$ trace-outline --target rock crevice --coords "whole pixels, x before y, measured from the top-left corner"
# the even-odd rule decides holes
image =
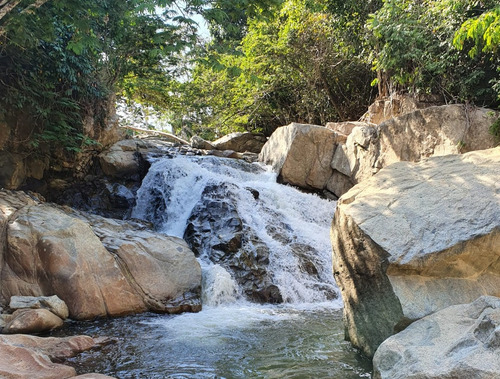
[[[377,175],[353,188],[339,200],[332,226],[332,238],[334,271],[344,299],[346,326],[349,338],[368,355],[372,355],[379,344],[393,333],[397,325],[418,319],[451,305],[470,302],[482,295],[500,296],[500,195],[496,178],[500,178],[500,147],[466,154],[431,158],[418,164],[398,162],[380,171]],[[381,309],[372,304],[372,297],[382,304],[390,302],[391,306]]]

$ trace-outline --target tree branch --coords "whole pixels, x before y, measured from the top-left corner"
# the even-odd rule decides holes
[[[17,0],[11,1],[7,0],[2,2],[2,7],[0,10],[0,20],[16,7],[21,1],[22,0]]]
[[[0,21],[18,5],[22,0],[3,0],[0,4],[3,5],[0,9]],[[37,9],[50,0],[37,0],[28,6],[19,13],[24,14],[29,12],[34,9]],[[0,26],[0,38],[6,33],[5,25]],[[7,21],[4,23],[8,23],[8,19]]]

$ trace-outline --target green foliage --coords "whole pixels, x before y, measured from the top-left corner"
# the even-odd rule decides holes
[[[375,53],[373,61],[374,69],[386,73],[389,77],[392,90],[405,90],[414,92],[438,94],[449,101],[473,101],[487,105],[495,104],[495,96],[488,82],[495,76],[495,69],[489,60],[477,58],[472,59],[462,52],[454,48],[453,41],[456,31],[466,20],[479,14],[495,1],[485,1],[481,3],[474,0],[424,0],[417,2],[406,0],[385,0],[382,8],[371,17],[368,24],[374,38]]]
[[[364,47],[363,20],[355,25],[344,12],[341,17],[329,11],[334,8],[331,3],[296,0],[287,0],[272,14],[248,17],[244,36],[234,50],[208,46],[209,56],[195,66],[191,81],[179,85],[175,91],[180,99],[178,113],[185,115],[176,125],[176,129],[199,134],[207,138],[237,130],[257,130],[269,134],[277,127],[293,121],[321,124],[331,121],[359,118],[366,110],[373,93],[370,83],[373,77]],[[365,17],[370,13],[365,9]]]
[[[465,21],[455,35],[453,42],[456,47],[461,50],[468,50],[468,54],[473,59],[477,59],[480,55],[485,59],[489,59],[491,65],[496,67],[497,75],[491,79],[492,89],[496,92],[499,102],[500,100],[500,5],[474,18],[471,18]],[[500,133],[497,128],[493,127],[492,133],[498,137]]]
[[[495,138],[497,143],[500,143],[500,118],[499,118],[490,126],[489,131]]]
[[[255,1],[243,0],[216,0],[211,2],[210,6],[206,8],[202,11],[203,15],[209,24],[210,31],[213,41],[211,48],[221,52],[229,50],[233,52],[238,45],[247,33],[249,20],[259,18],[259,19],[272,17],[274,13],[284,1],[282,0],[259,0]]]
[[[469,52],[470,57],[476,57],[480,52],[487,53],[498,53],[500,42],[500,6],[497,7],[484,13],[477,17],[469,19],[464,22],[456,33],[453,42],[456,47],[460,49],[463,49],[467,40],[471,39],[474,43]]]
[[[92,117],[94,125],[100,125],[105,121],[107,114],[106,102],[114,98],[114,92],[119,91],[136,100],[148,102],[160,102],[162,92],[159,88],[168,81],[169,68],[177,64],[176,54],[194,43],[196,33],[192,22],[184,13],[174,12],[175,3],[168,0],[103,0],[98,2],[89,0],[56,2],[39,0],[33,1],[23,0],[8,12],[0,16],[0,107],[6,110],[6,118],[14,120],[22,115],[31,126],[29,135],[18,135],[21,140],[30,140],[32,145],[36,147],[43,145],[64,147],[71,151],[77,151],[91,142],[83,128],[83,118]],[[188,1],[185,9],[201,5]],[[157,14],[158,7],[166,7],[162,15]]]

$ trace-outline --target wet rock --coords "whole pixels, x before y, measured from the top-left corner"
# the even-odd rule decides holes
[[[453,378],[500,378],[500,298],[484,296],[469,304],[451,306],[415,322],[403,331],[384,341],[377,350],[374,357],[374,379],[403,379],[407,378],[422,379]]]
[[[331,230],[334,274],[343,296],[346,334],[355,345],[371,356],[382,342],[391,335],[401,330],[411,322],[451,305],[470,302],[482,295],[500,296],[500,195],[496,178],[500,178],[500,147],[465,154],[431,158],[418,164],[400,162],[383,169],[375,176],[357,185],[339,199]]]
[[[214,263],[220,265],[229,271],[242,290],[245,297],[250,300],[261,303],[282,303],[284,299],[269,267],[270,261],[271,247],[259,237],[258,233],[243,221],[238,211],[237,202],[238,191],[243,190],[232,184],[226,183],[220,185],[210,185],[206,186],[199,202],[193,209],[185,231],[184,238],[195,253],[200,256],[206,256]],[[308,245],[294,241],[293,230],[276,215],[272,223],[266,225],[266,231],[273,240],[286,247],[297,261],[300,269],[311,281],[318,280],[318,263],[314,257],[319,255],[315,249]],[[252,193],[254,199],[259,200],[258,194]],[[332,292],[331,299],[336,296]]]
[[[274,285],[266,267],[269,262],[269,250],[250,228],[244,225],[237,211],[235,200],[232,193],[230,183],[221,185],[210,185],[206,187],[199,202],[193,210],[188,222],[184,238],[196,255],[206,255],[213,262],[219,264],[229,270],[243,290],[247,298],[257,302],[278,303],[283,301],[278,288]]]
[[[59,361],[63,359],[72,357],[79,353],[98,347],[103,343],[108,343],[104,340],[100,340],[85,336],[79,336],[63,338],[44,338],[18,334],[20,335],[0,335],[0,377],[8,379],[23,379],[27,378],[40,379],[52,379],[71,378],[76,376],[76,370],[72,367],[53,362]]]
[[[69,317],[69,311],[67,306],[65,302],[55,295],[53,296],[42,296],[38,297],[28,296],[12,296],[10,300],[9,307],[12,310],[27,308],[36,309],[46,309],[59,317],[64,320]]]
[[[60,191],[54,190],[48,200],[63,204],[65,204],[77,209],[98,214],[105,217],[117,218],[122,219],[128,217],[132,208],[135,204],[135,194],[140,186],[140,181],[128,180],[121,180],[116,182],[106,177],[96,175],[87,177],[84,181],[71,183]]]
[[[15,311],[11,316],[1,332],[5,333],[14,334],[19,333],[24,334],[39,333],[59,328],[63,325],[63,319],[46,309],[20,309]]]
[[[211,143],[218,150],[230,150],[241,153],[248,152],[257,154],[261,152],[262,148],[268,139],[262,134],[259,134],[247,132],[244,133],[236,132],[227,135]]]

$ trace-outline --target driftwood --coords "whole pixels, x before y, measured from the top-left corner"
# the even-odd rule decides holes
[[[167,138],[184,145],[189,145],[191,144],[187,141],[170,133],[154,130],[143,129],[135,127],[122,125],[124,126],[119,126],[122,128],[140,132],[154,135],[158,135]]]

